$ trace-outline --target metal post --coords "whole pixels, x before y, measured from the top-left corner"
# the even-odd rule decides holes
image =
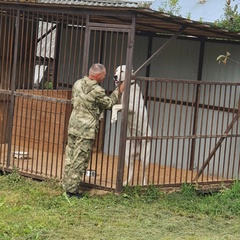
[[[13,64],[11,78],[11,103],[9,111],[9,118],[10,120],[9,125],[9,129],[7,139],[8,144],[7,159],[7,167],[11,166],[10,165],[11,153],[11,146],[12,132],[13,124],[14,108],[15,98],[14,94],[16,89],[16,78],[17,64],[17,60],[19,45],[19,37],[20,19],[20,11],[18,8],[17,13],[15,25],[15,34],[14,49]]]
[[[130,90],[130,86],[132,69],[132,61],[134,44],[135,30],[136,18],[134,15],[132,19],[132,24],[130,33],[128,37],[128,47],[126,59],[126,77],[124,90],[123,107],[122,112],[121,131],[119,149],[119,158],[117,172],[116,192],[119,193],[122,191],[123,185],[124,166],[125,160],[126,141],[127,137],[127,122],[128,106]]]

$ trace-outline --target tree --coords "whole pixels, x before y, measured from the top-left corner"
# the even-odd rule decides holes
[[[236,32],[240,31],[240,15],[238,11],[238,4],[236,4],[232,7],[230,6],[231,2],[231,0],[227,0],[227,2],[224,9],[224,15],[222,18],[222,19],[216,21],[215,24],[218,27],[227,29],[231,31]]]
[[[162,3],[162,7],[159,7],[158,9],[160,12],[164,12],[172,15],[179,16],[180,16],[180,11],[181,7],[179,5],[179,0],[166,0]]]

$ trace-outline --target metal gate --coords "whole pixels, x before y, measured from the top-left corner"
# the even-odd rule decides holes
[[[57,9],[53,8],[47,9],[43,7],[33,7],[17,5],[11,5],[1,3],[0,14],[0,127],[0,166],[5,171],[18,170],[20,174],[37,178],[54,178],[61,179],[64,165],[64,155],[67,138],[67,130],[68,122],[71,111],[71,88],[75,81],[88,73],[88,69],[93,62],[101,62],[106,66],[107,75],[103,85],[109,95],[115,88],[113,78],[115,69],[118,65],[125,64],[129,66],[131,61],[134,37],[134,18],[131,14],[124,17],[130,19],[130,23],[116,25],[94,23],[91,19],[94,14],[77,11],[73,12],[66,8]],[[86,174],[83,181],[87,184],[92,184],[108,188],[115,188],[116,182],[116,169],[118,162],[114,156],[117,146],[107,143],[116,138],[116,133],[111,128],[106,131],[111,111],[106,111],[100,125],[100,131],[97,137],[91,161],[88,170],[93,168],[96,173],[95,179]]]
[[[88,68],[91,64],[99,62],[105,65],[107,73],[103,85],[108,96],[116,87],[114,84],[113,77],[116,68],[121,65],[127,65],[126,81],[130,82],[130,75],[133,50],[134,34],[135,36],[134,25],[134,21],[132,25],[119,25],[103,24],[92,22],[87,19],[85,38],[83,73],[88,74]],[[85,183],[97,185],[105,188],[116,189],[117,173],[121,167],[123,172],[123,165],[119,162],[124,162],[124,159],[121,160],[121,150],[124,154],[124,149],[119,147],[118,141],[126,142],[126,135],[122,134],[119,136],[117,129],[121,128],[122,133],[126,123],[119,127],[112,126],[110,122],[111,111],[105,111],[104,114],[100,120],[100,128],[96,140],[88,170],[87,170],[90,174],[85,175],[84,181]]]

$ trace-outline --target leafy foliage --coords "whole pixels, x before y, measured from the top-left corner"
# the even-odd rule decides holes
[[[178,16],[180,15],[180,11],[181,7],[179,5],[179,0],[165,0],[162,4],[162,6],[157,9],[161,12],[163,12],[173,15]]]
[[[216,21],[215,24],[218,27],[230,30],[231,31],[236,32],[240,31],[240,15],[238,9],[238,4],[234,4],[236,5],[232,7],[230,5],[226,4],[224,9],[224,13],[223,17],[219,20]]]

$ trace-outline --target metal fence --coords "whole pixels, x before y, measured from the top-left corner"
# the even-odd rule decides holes
[[[6,171],[11,171],[15,168],[24,175],[42,179],[47,178],[61,179],[64,165],[64,155],[67,138],[67,129],[71,108],[71,89],[74,82],[85,74],[89,65],[94,62],[101,62],[107,67],[107,75],[103,85],[108,95],[115,87],[112,79],[117,66],[131,62],[132,54],[131,45],[134,40],[134,16],[129,16],[131,24],[101,24],[91,21],[91,14],[79,11],[71,12],[67,9],[22,8],[18,5],[9,7],[3,4],[0,11],[0,167]],[[240,112],[239,103],[240,83],[204,82],[139,77],[129,86],[129,109],[125,115],[119,111],[117,122],[111,123],[112,111],[105,111],[95,143],[88,169],[83,178],[83,184],[106,189],[115,189],[123,183],[130,185],[176,185],[193,182],[208,183],[231,181],[239,178],[240,144],[239,117]],[[118,157],[124,153],[125,165]],[[122,124],[126,124],[126,132],[122,132]]]

